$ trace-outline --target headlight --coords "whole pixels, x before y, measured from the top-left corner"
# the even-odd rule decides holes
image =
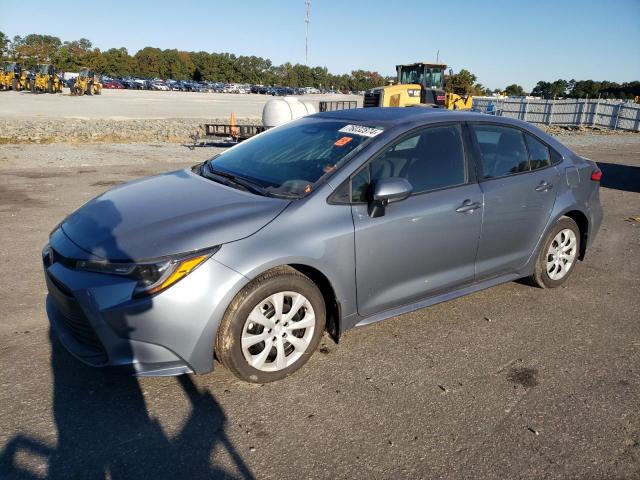
[[[75,264],[78,269],[92,272],[123,276],[136,280],[137,284],[133,293],[133,297],[141,297],[156,294],[168,288],[189,274],[216,252],[219,247],[204,252],[199,252],[191,256],[183,256],[151,262],[129,263],[115,263],[103,261],[79,261]]]

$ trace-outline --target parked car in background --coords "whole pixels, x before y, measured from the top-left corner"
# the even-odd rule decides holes
[[[102,83],[103,88],[108,89],[124,89],[124,86],[120,82],[110,79],[112,80],[104,80]]]
[[[575,154],[551,136],[523,121],[467,112],[417,108],[370,108],[317,113],[264,132],[192,168],[142,179],[112,188],[69,215],[52,233],[42,255],[48,290],[47,309],[53,330],[71,353],[90,365],[145,375],[167,375],[211,372],[214,355],[241,380],[262,383],[280,379],[299,369],[316,350],[325,329],[337,338],[345,331],[522,277],[542,288],[563,286],[592,243],[603,219],[598,190],[601,173],[595,163]]]
[[[165,91],[169,91],[169,87],[164,82],[160,81],[155,81],[151,82],[151,90]]]

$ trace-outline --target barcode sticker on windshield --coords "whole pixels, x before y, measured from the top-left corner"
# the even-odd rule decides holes
[[[339,132],[344,133],[353,134],[361,136],[370,137],[374,137],[382,133],[382,130],[380,129],[358,125],[349,124],[340,129]]]

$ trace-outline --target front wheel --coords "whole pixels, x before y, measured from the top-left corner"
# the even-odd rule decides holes
[[[563,284],[568,278],[575,267],[580,251],[580,231],[575,221],[568,217],[562,217],[551,230],[548,234],[538,256],[533,275],[528,279],[535,285],[542,288],[554,288]]]
[[[325,306],[323,296],[315,284],[307,277],[293,269],[286,267],[273,270],[254,280],[238,294],[229,307],[220,325],[215,346],[215,352],[219,360],[240,379],[255,383],[266,383],[281,379],[293,373],[305,364],[316,349],[322,337],[325,325]]]

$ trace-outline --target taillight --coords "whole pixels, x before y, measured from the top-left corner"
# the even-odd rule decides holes
[[[591,180],[593,181],[600,182],[602,177],[602,172],[599,168],[595,168],[592,172],[591,176]]]

